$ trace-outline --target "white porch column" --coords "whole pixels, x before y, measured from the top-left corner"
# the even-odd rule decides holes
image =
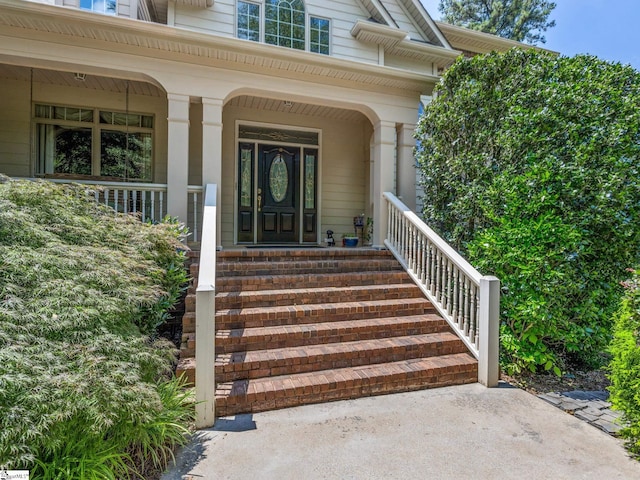
[[[413,136],[415,129],[415,124],[404,124],[398,127],[397,164],[397,195],[412,211],[416,211],[417,198],[416,197],[416,171],[414,155],[415,140]]]
[[[373,143],[371,177],[373,200],[373,246],[383,246],[387,230],[387,221],[388,213],[386,203],[382,196],[383,192],[387,191],[395,193],[394,171],[395,161],[395,151],[396,127],[394,122],[382,121],[378,121],[374,127],[374,139]]]
[[[167,177],[167,213],[172,216],[176,216],[184,222],[188,221],[188,197],[187,193],[189,157],[189,96],[169,93],[167,96],[168,100],[168,154]]]
[[[217,205],[221,205],[222,179],[222,119],[223,103],[222,99],[202,97],[203,112],[202,129],[203,129],[202,144],[202,179],[204,188],[208,184],[217,184]],[[221,221],[222,215],[217,214],[217,222],[216,231],[219,232],[216,241],[216,245],[221,246],[221,236],[222,228]]]

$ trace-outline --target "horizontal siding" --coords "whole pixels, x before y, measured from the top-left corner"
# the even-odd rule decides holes
[[[357,19],[367,20],[368,15],[355,1],[349,1],[333,0],[324,2],[316,0],[306,2],[307,14],[330,19],[332,25],[331,54],[338,58],[369,63],[378,63],[378,49],[376,45],[367,44],[357,41],[351,36],[350,31]],[[235,0],[216,0],[212,7],[204,9],[192,8],[179,5],[175,6],[175,26],[201,32],[230,37],[235,36]]]
[[[235,0],[215,0],[212,7],[202,9],[177,5],[175,7],[175,26],[197,31],[206,32],[226,36],[234,36],[235,32]]]
[[[396,22],[401,30],[408,32],[411,38],[425,41],[429,41],[420,31],[420,29],[411,21],[409,16],[404,7],[399,4],[398,0],[384,0],[383,2],[391,16]]]
[[[385,65],[391,67],[409,70],[426,74],[435,75],[436,73],[433,67],[433,63],[411,59],[385,54]]]
[[[30,127],[29,86],[27,81],[0,79],[0,118],[0,173],[10,176],[30,176],[31,172],[30,151],[29,145]]]

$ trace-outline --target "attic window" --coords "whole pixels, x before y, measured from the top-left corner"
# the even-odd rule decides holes
[[[303,0],[282,0],[248,1],[238,0],[236,7],[236,36],[241,39],[259,42],[300,50],[305,50],[326,55],[330,54],[330,20],[323,18],[307,15]]]
[[[304,5],[301,0],[266,0],[265,5],[265,43],[287,47],[301,50],[305,50],[305,16]]]

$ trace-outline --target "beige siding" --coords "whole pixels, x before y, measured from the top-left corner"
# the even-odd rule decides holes
[[[419,27],[412,21],[410,16],[404,7],[396,0],[385,0],[382,2],[389,12],[391,16],[395,21],[400,29],[409,33],[410,37],[417,40],[428,41],[420,31]]]
[[[351,122],[282,113],[259,111],[237,107],[225,107],[223,117],[223,157],[221,194],[222,230],[222,245],[233,246],[236,154],[236,120],[321,129],[320,162],[320,220],[320,238],[324,238],[324,233],[328,228],[337,233],[344,233],[353,231],[352,218],[368,210],[369,141],[372,129],[370,124],[363,116],[361,120]]]
[[[29,135],[30,131],[29,116],[29,83],[24,81],[0,79],[0,118],[0,173],[10,176],[30,176],[31,164],[29,156]]]
[[[390,67],[409,70],[436,76],[437,72],[434,67],[433,63],[396,56],[385,54],[385,65]]]
[[[33,175],[29,150],[30,124],[31,109],[29,100],[30,94],[29,82],[20,80],[0,80],[0,103],[3,107],[0,111],[0,171],[12,176],[29,176]],[[124,94],[56,85],[33,83],[33,102],[62,105],[102,108],[125,112],[126,102]],[[167,98],[129,95],[129,111],[154,115],[154,183],[166,183],[167,135]]]
[[[330,19],[332,32],[331,47],[331,56],[370,63],[378,63],[378,50],[377,46],[356,41],[349,32],[358,19],[366,20],[369,15],[352,0],[337,0],[323,1],[316,0],[305,2],[307,14]],[[229,37],[235,37],[235,24],[236,20],[235,11],[236,0],[216,0],[211,8],[199,9],[176,5],[175,10],[175,26]]]

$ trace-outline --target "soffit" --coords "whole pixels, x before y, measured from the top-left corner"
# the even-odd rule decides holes
[[[123,50],[130,54],[134,48],[136,54],[204,65],[221,66],[225,68],[256,71],[257,68],[277,76],[308,76],[314,80],[325,83],[350,84],[354,88],[391,88],[403,91],[423,91],[438,81],[438,77],[421,73],[334,58],[322,55],[198,32],[124,18],[95,14],[77,9],[30,3],[20,0],[0,0],[0,25],[12,27],[30,38],[32,32],[41,32],[47,35],[56,35],[55,40],[60,43],[78,44],[81,39],[87,39],[85,45],[98,43],[102,49],[113,51]]]
[[[166,94],[156,86],[149,83],[132,80],[125,80],[114,78],[92,75],[86,75],[83,81],[75,78],[75,73],[62,71],[35,68],[31,69],[27,67],[0,63],[0,78],[17,80],[30,81],[32,69],[34,83],[64,86],[100,91],[106,91],[125,94],[128,84],[129,94],[156,97],[166,97]]]
[[[336,121],[342,121],[353,122],[366,120],[365,116],[357,111],[312,104],[293,102],[289,104],[281,100],[262,97],[243,95],[232,99],[224,106],[228,106],[275,112],[280,112],[290,114],[295,114],[328,119]]]

